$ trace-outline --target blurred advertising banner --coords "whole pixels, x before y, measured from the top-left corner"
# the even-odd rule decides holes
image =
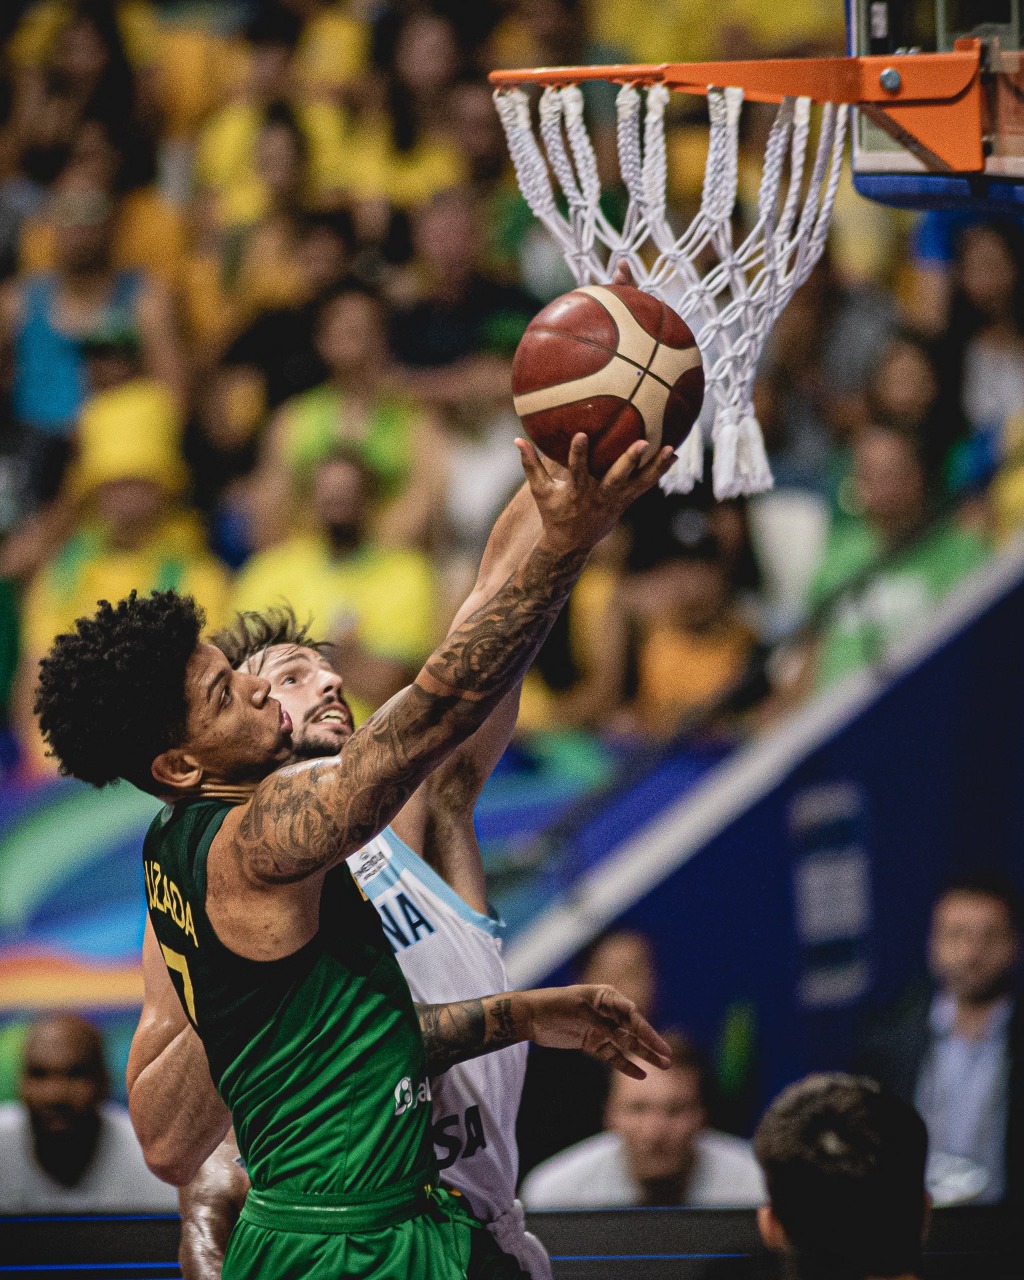
[[[123,784],[99,791],[67,779],[43,785],[6,784],[0,799],[0,1098],[11,1096],[25,1027],[30,1017],[47,1011],[73,1009],[94,1018],[104,1029],[116,1095],[123,1092],[123,1066],[142,995],[141,946],[145,910],[141,858],[142,840],[159,801]]]

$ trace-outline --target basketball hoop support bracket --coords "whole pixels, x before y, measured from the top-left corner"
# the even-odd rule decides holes
[[[984,98],[981,75],[981,41],[969,37],[957,41],[955,52],[874,56],[641,65],[551,68],[491,72],[489,79],[497,89],[531,84],[566,85],[598,80],[645,85],[660,83],[675,91],[704,95],[710,87],[741,88],[747,101],[780,102],[785,96],[806,97],[819,104],[830,102],[857,106],[890,135],[914,152],[931,171],[977,173],[984,168],[983,136]]]

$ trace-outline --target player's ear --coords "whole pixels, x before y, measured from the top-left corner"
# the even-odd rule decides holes
[[[203,779],[203,769],[188,753],[179,748],[172,748],[156,756],[151,765],[151,773],[161,792],[182,792],[196,789]]]
[[[757,1211],[757,1220],[759,1232],[766,1247],[775,1252],[785,1252],[788,1246],[788,1242],[784,1229],[775,1214],[770,1204],[760,1205]]]

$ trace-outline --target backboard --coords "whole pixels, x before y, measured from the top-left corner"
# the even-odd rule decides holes
[[[855,56],[952,52],[957,39],[973,36],[982,40],[983,131],[985,159],[981,174],[959,174],[931,169],[862,111],[856,111],[853,132],[853,169],[856,189],[864,196],[886,204],[917,208],[1017,208],[1024,205],[1024,72],[1022,0],[847,0],[848,51]]]

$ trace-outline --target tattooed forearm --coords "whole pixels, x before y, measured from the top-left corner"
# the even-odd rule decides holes
[[[587,552],[580,550],[571,555],[559,555],[537,548],[507,580],[487,604],[462,622],[428,661],[418,683],[436,683],[439,687],[464,696],[471,693],[479,697],[506,691],[534,657],[586,562]]]
[[[328,868],[361,847],[391,821],[419,783],[441,759],[472,734],[530,664],[586,562],[586,551],[558,555],[538,545],[488,602],[453,629],[411,685],[353,735],[340,758],[282,769],[260,784],[240,824],[240,853],[254,879],[276,882],[299,881]]]
[[[439,1075],[456,1064],[509,1046],[525,1038],[516,1019],[512,995],[496,995],[483,998],[445,1004],[416,1004],[431,1075]]]

